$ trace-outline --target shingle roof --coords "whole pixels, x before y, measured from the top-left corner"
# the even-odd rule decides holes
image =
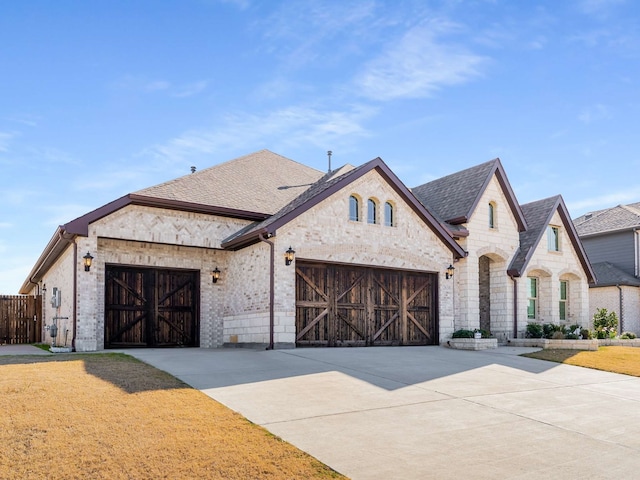
[[[534,252],[535,248],[539,245],[554,214],[557,210],[563,222],[563,225],[590,283],[595,281],[595,275],[591,267],[565,204],[561,196],[558,195],[529,203],[521,206],[528,227],[526,231],[520,232],[520,246],[508,269],[510,275],[519,276],[524,272]]]
[[[580,236],[593,235],[614,231],[638,228],[640,227],[640,202],[628,205],[620,205],[610,208],[588,213],[575,219],[576,228]]]
[[[636,286],[640,286],[640,280],[618,268],[608,262],[602,262],[591,265],[597,277],[597,283],[593,286],[599,287],[619,285]]]
[[[438,217],[448,223],[454,225],[468,222],[482,195],[494,174],[496,175],[514,215],[520,231],[526,230],[526,223],[499,159],[495,159],[488,162],[460,171],[413,188],[411,190],[422,203]]]
[[[136,195],[225,208],[270,214],[275,213],[324,175],[321,171],[309,167],[267,150],[263,150],[154,186],[135,192]]]
[[[438,221],[416,198],[407,187],[403,184],[379,157],[358,167],[348,169],[344,167],[328,173],[300,195],[274,215],[263,221],[254,223],[226,239],[222,243],[223,248],[241,248],[258,240],[259,234],[270,235],[275,234],[276,230],[331,195],[368,172],[375,169],[388,181],[390,185],[411,207],[457,257],[465,257],[465,252],[453,239],[444,227]]]

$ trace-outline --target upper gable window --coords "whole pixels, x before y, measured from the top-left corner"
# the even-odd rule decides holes
[[[489,213],[488,220],[489,228],[493,229],[497,227],[496,218],[496,205],[493,201],[488,204],[489,209]]]
[[[359,199],[353,195],[351,195],[349,199],[349,219],[352,221],[358,221],[360,220],[359,211]]]
[[[393,205],[389,202],[385,202],[384,221],[385,226],[395,226],[394,210]]]
[[[548,242],[548,250],[553,251],[560,252],[560,228],[555,226],[548,226],[547,232]]]
[[[372,199],[370,198],[367,203],[368,207],[367,218],[368,223],[373,224],[379,223],[378,222],[377,203]]]

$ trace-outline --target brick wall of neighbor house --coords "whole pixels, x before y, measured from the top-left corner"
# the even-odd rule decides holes
[[[530,260],[526,270],[518,280],[518,317],[519,337],[523,336],[528,322],[527,315],[527,276],[533,276],[539,278],[538,312],[535,321],[541,323],[570,324],[579,324],[586,327],[589,323],[589,305],[588,282],[577,255],[573,248],[566,230],[557,211],[551,219],[551,225],[560,226],[560,252],[549,251],[546,230],[543,235]],[[567,320],[560,321],[559,314],[560,284],[561,279],[569,281],[568,288]]]
[[[619,319],[621,318],[620,311],[620,290],[615,286],[589,288],[589,328],[592,328],[592,322],[593,316],[598,309],[603,308],[616,313]],[[621,286],[622,294],[622,307],[624,314],[622,329],[625,331],[630,331],[640,335],[640,288],[629,286]]]
[[[50,335],[50,330],[46,328],[51,326],[54,322],[54,317],[67,317],[65,318],[58,318],[55,322],[58,328],[57,344],[64,346],[65,340],[65,333],[67,338],[67,346],[71,346],[73,331],[73,304],[74,300],[73,293],[73,246],[71,243],[64,252],[46,273],[42,280],[43,285],[46,285],[47,290],[42,302],[43,310],[43,325],[42,338],[43,342],[51,344],[53,340]],[[59,308],[54,308],[51,303],[54,287],[59,289],[61,293],[61,304]]]
[[[283,253],[291,245],[296,252],[296,260],[312,260],[433,272],[439,274],[439,300],[440,342],[453,332],[453,281],[443,279],[446,268],[452,261],[452,253],[404,202],[376,171],[371,171],[342,190],[321,202],[279,230],[276,237],[276,297],[275,308],[279,330],[275,335],[284,342],[295,341],[295,266],[284,266]],[[390,201],[394,207],[396,226],[388,227],[382,222],[378,224],[367,224],[366,205],[369,198],[376,199],[383,222],[384,202]],[[361,222],[349,221],[349,197],[352,193],[361,197]]]
[[[506,272],[510,262],[519,245],[519,236],[517,224],[495,174],[484,192],[466,227],[469,231],[469,236],[461,239],[459,243],[469,254],[467,258],[455,264],[456,294],[456,328],[474,329],[479,327],[479,260],[482,255],[490,258],[490,279],[491,287],[490,304],[491,332],[501,340],[511,332],[513,317],[513,293],[511,281]],[[495,229],[489,226],[489,202],[495,204]]]

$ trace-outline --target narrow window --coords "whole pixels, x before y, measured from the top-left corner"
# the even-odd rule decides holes
[[[528,298],[527,319],[536,319],[537,303],[538,297],[537,278],[531,277],[527,277],[527,292]]]
[[[372,224],[376,224],[377,222],[377,207],[376,203],[373,199],[369,199],[368,202],[368,223]]]
[[[559,227],[549,226],[548,229],[548,250],[551,251],[556,251],[556,252],[560,251],[559,231]]]
[[[359,201],[356,197],[352,195],[349,199],[349,219],[352,221],[359,221]]]
[[[568,281],[560,281],[560,285],[559,308],[559,320],[567,320],[567,295]]]
[[[494,203],[490,202],[489,205],[489,228],[493,229],[494,227],[495,229],[495,207]]]
[[[393,226],[395,225],[394,218],[394,213],[393,206],[390,202],[385,202],[385,226]]]

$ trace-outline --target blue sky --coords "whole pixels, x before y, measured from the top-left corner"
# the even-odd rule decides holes
[[[521,204],[561,193],[574,217],[588,211],[640,200],[640,4],[632,0],[474,1],[339,1],[213,0],[5,1],[0,8],[0,293],[14,295],[58,226],[127,193],[189,173],[191,164],[200,169],[265,148],[324,171],[327,150],[333,150],[333,167],[347,163],[358,165],[380,155],[409,187],[499,157]]]

